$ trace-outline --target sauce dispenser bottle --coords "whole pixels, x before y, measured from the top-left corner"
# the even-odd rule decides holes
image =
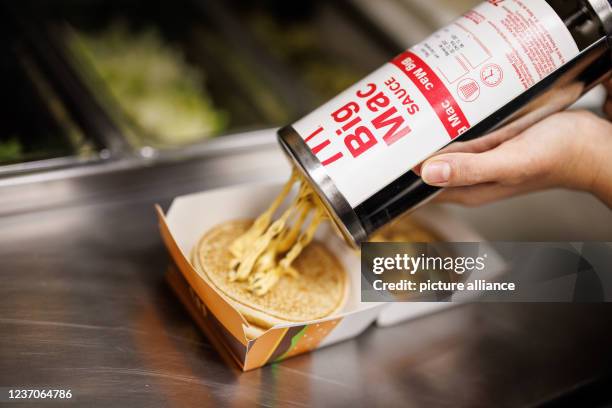
[[[426,184],[410,169],[449,143],[477,138],[504,126],[513,126],[513,131],[520,131],[546,116],[565,108],[607,77],[612,67],[612,6],[609,0],[488,0],[409,49],[300,120],[279,130],[279,141],[296,166],[315,190],[332,218],[350,244],[357,246],[376,230],[406,212],[410,211],[434,196],[440,189]]]

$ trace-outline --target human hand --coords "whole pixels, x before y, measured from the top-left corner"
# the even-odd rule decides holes
[[[447,188],[437,197],[438,201],[454,202],[471,206],[484,204],[501,199],[538,190],[560,187],[593,192],[612,209],[612,123],[586,111],[569,111],[552,115],[518,134],[509,127],[471,141],[454,143],[427,160],[416,170],[426,183]],[[612,98],[608,98],[605,109],[612,118]]]

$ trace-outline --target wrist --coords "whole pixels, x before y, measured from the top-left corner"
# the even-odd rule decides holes
[[[598,118],[595,124],[596,128],[593,139],[588,144],[588,160],[582,165],[591,167],[591,175],[584,189],[592,193],[612,209],[612,123]]]
[[[598,155],[598,165],[599,169],[593,180],[592,191],[598,198],[611,208],[612,208],[612,134],[610,134],[608,138],[603,142],[603,146]]]

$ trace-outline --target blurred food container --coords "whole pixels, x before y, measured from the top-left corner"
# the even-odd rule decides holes
[[[4,49],[20,53],[19,58],[6,58],[4,82],[17,84],[14,73],[23,70],[23,50],[13,50],[15,40],[24,37],[31,57],[25,74],[44,100],[52,100],[53,125],[27,111],[17,114],[36,118],[29,131],[48,144],[31,144],[29,135],[14,130],[7,124],[0,140],[1,165],[11,162],[18,166],[2,166],[1,173],[11,174],[18,168],[25,171],[84,162],[129,159],[131,163],[168,158],[174,160],[204,153],[209,138],[279,126],[311,110],[393,56],[401,47],[378,32],[371,21],[348,2],[311,1],[295,5],[277,0],[255,3],[244,0],[186,0],[161,4],[139,0],[82,2],[66,0],[51,3],[25,0],[1,3],[0,9],[7,19],[2,31]],[[6,98],[14,101],[36,99],[30,96],[22,97],[11,92]],[[63,157],[46,166],[40,159]],[[41,86],[40,77],[50,84]]]
[[[428,0],[383,0],[376,2],[361,0],[286,2],[279,0],[252,2],[245,0],[181,0],[169,3],[153,3],[140,0],[110,0],[40,2],[35,0],[0,3],[5,20],[1,30],[3,51],[8,57],[3,59],[7,119],[0,137],[0,175],[87,163],[129,161],[131,165],[148,165],[153,160],[178,160],[205,155],[221,146],[245,146],[249,137],[235,138],[237,142],[208,142],[213,138],[267,128],[279,126],[307,113],[476,3],[472,1]],[[581,104],[591,110],[601,103],[601,91]],[[43,107],[25,106],[22,101],[40,100]],[[22,117],[35,118],[30,123]]]
[[[29,165],[24,163],[36,163],[37,167],[42,169],[62,164],[87,162],[96,159],[101,143],[90,135],[86,135],[60,96],[55,85],[36,56],[31,43],[26,36],[19,35],[10,21],[5,21],[0,29],[0,78],[2,117],[0,124],[0,175],[13,172],[18,172]]]
[[[285,121],[292,114],[291,105],[283,103],[277,92],[267,84],[252,61],[235,51],[222,32],[216,29],[214,21],[193,4],[186,2],[173,3],[161,6],[142,1],[129,1],[128,5],[120,3],[93,2],[78,7],[71,3],[53,23],[53,28],[59,35],[72,65],[76,67],[80,76],[132,145],[138,148],[145,146],[161,149],[182,147],[218,135],[264,127]]]
[[[196,0],[176,2],[162,5],[138,0],[123,2],[104,2],[100,0],[86,3],[68,1],[33,7],[38,17],[57,40],[66,60],[132,146],[165,149],[189,145],[215,136],[280,125],[311,110],[347,87],[393,55],[387,44],[369,35],[368,26],[350,16],[345,7],[320,1],[309,2],[296,7],[276,0],[257,4],[245,1]],[[360,44],[358,50],[345,44]]]

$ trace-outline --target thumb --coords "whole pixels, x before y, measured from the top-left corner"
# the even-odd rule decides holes
[[[435,156],[427,160],[423,165],[421,171],[421,176],[426,183],[434,186],[449,187],[466,186],[502,180],[512,176],[513,171],[517,165],[517,161],[512,159],[506,155],[500,147],[481,153],[448,153]]]

